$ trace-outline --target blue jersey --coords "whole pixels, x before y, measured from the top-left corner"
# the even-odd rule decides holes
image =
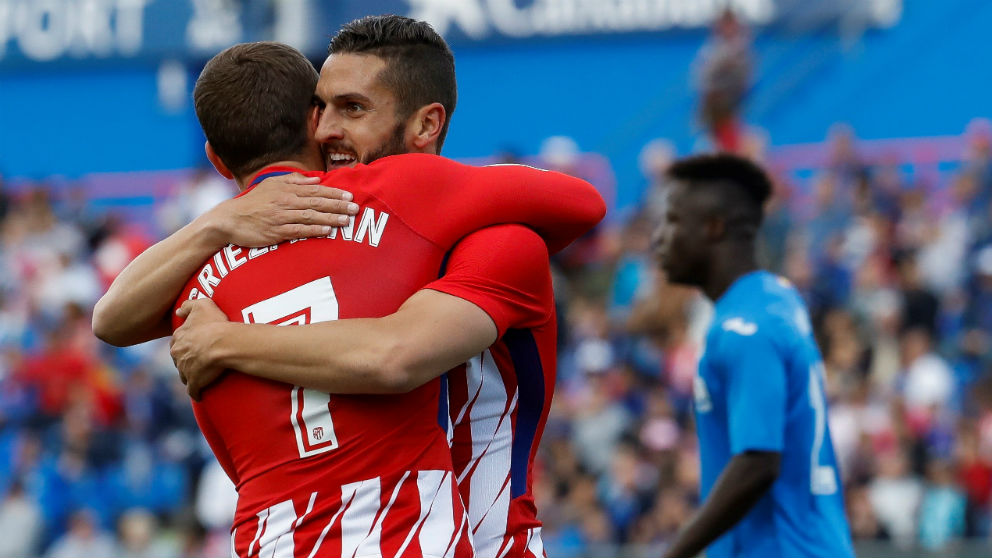
[[[780,475],[770,490],[735,527],[708,546],[707,558],[738,557],[853,557],[851,538],[845,515],[837,464],[827,424],[823,362],[813,337],[807,310],[797,292],[787,280],[762,270],[740,277],[716,303],[714,321],[706,337],[706,347],[695,382],[694,392],[701,465],[701,494],[705,498],[732,456],[750,450],[780,452],[781,460]]]

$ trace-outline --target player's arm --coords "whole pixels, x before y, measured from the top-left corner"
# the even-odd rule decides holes
[[[706,547],[739,522],[773,485],[779,474],[780,452],[750,451],[734,456],[718,478],[707,500],[680,531],[676,539],[664,555],[669,558],[691,558],[700,554]]]
[[[521,165],[497,165],[477,167],[462,164],[433,155],[415,154],[384,162],[412,181],[414,191],[425,193],[416,196],[385,193],[393,210],[417,230],[442,246],[450,246],[471,232],[492,225],[511,223],[523,224],[535,230],[545,241],[550,252],[556,253],[590,230],[603,219],[607,206],[595,187],[581,179],[560,173]]]
[[[264,181],[244,195],[225,201],[164,240],[142,253],[121,272],[94,308],[92,327],[95,335],[106,342],[118,346],[132,345],[171,334],[171,308],[185,283],[209,257],[229,243],[249,247],[266,246],[290,239],[326,235],[330,226],[342,224],[356,210],[348,207],[351,193],[317,184],[318,179],[294,175],[272,183]]]
[[[721,473],[702,506],[680,532],[666,553],[667,557],[693,557],[740,521],[771,488],[778,477],[781,452],[784,446],[787,382],[785,365],[768,325],[744,319],[744,327],[725,329],[715,347],[725,375],[728,430],[733,457]],[[742,319],[733,318],[725,323]]]
[[[491,345],[509,327],[526,327],[548,320],[551,305],[539,303],[551,299],[547,250],[542,240],[532,231],[520,226],[500,226],[473,233],[452,251],[446,276],[416,293],[393,314],[377,319],[348,319],[296,327],[281,327],[227,322],[223,313],[208,299],[186,302],[180,314],[189,313],[185,323],[174,332],[172,354],[191,395],[196,397],[224,368],[333,393],[399,393],[415,388],[475,356]]]
[[[296,327],[284,327],[228,322],[208,298],[186,302],[181,310],[189,312],[186,323],[174,332],[172,349],[173,357],[190,394],[195,398],[225,369],[230,368],[248,374],[332,393],[400,393],[409,391],[476,355],[496,340],[497,328],[487,314],[475,305],[457,297],[431,290],[416,292],[396,313],[381,318],[340,320]],[[212,313],[209,318],[199,313]]]

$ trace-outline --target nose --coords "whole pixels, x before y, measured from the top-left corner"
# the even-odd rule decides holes
[[[321,143],[325,143],[330,141],[342,139],[344,134],[342,126],[340,124],[340,120],[337,116],[335,111],[329,107],[323,111],[320,117],[315,135],[316,140]]]

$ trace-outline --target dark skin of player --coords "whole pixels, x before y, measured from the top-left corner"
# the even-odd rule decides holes
[[[670,192],[668,209],[664,221],[655,232],[652,242],[656,258],[671,283],[697,286],[713,301],[717,301],[738,278],[758,269],[754,239],[758,226],[753,214],[744,209],[750,204],[740,193],[727,185],[673,182]],[[710,544],[738,523],[769,490],[779,476],[781,453],[766,451],[748,451],[734,456],[720,474],[705,502],[682,528],[665,554],[666,558],[690,558],[698,555]]]

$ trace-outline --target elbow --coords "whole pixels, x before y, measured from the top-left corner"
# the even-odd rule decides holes
[[[755,485],[763,491],[767,491],[775,483],[779,476],[781,465],[781,454],[776,452],[765,452],[757,456],[760,460],[754,469],[755,473]]]
[[[582,204],[587,212],[585,216],[585,221],[590,229],[602,221],[606,214],[608,209],[605,200],[596,188],[590,184],[585,183],[587,200]]]
[[[93,334],[102,341],[111,345],[118,346],[123,346],[127,344],[122,337],[122,332],[118,331],[115,327],[116,320],[112,319],[105,307],[104,298],[101,298],[96,304],[94,308],[91,323]]]
[[[373,376],[372,384],[378,393],[389,394],[397,394],[408,393],[423,383],[418,380],[417,368],[411,351],[403,339],[394,339],[383,342],[378,354],[372,360],[373,364],[369,374]]]
[[[607,211],[606,202],[598,192],[595,192],[595,201],[591,204],[592,208],[591,210],[592,216],[593,226],[601,222],[605,218]]]
[[[375,372],[375,376],[374,384],[378,393],[387,394],[401,394],[410,392],[417,386],[412,379],[413,375],[412,371],[401,363],[395,362],[390,358],[387,362],[379,366]]]

